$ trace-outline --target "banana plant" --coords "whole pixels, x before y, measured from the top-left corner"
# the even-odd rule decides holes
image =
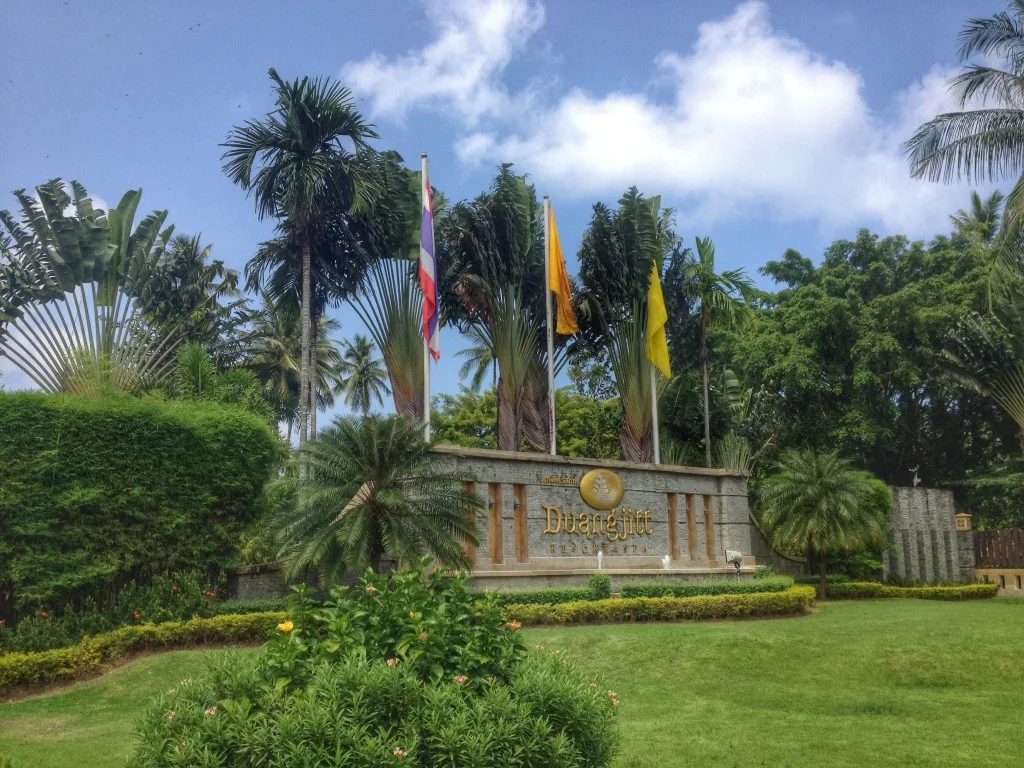
[[[0,355],[8,358],[43,391],[87,394],[104,385],[129,390],[165,382],[171,370],[180,335],[175,327],[157,327],[146,319],[139,303],[155,264],[169,243],[174,227],[163,228],[167,211],[152,212],[133,228],[142,190],[129,190],[116,207],[106,212],[96,209],[82,184],[70,182],[71,196],[59,178],[36,188],[37,198],[19,190],[14,193],[21,208],[20,218],[0,210]]]

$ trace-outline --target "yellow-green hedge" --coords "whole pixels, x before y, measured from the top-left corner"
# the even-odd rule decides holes
[[[825,590],[829,599],[901,598],[913,598],[956,601],[961,600],[991,598],[996,596],[998,585],[992,584],[977,583],[946,586],[916,586],[908,587],[896,586],[875,582],[851,582],[828,584]]]
[[[572,624],[594,622],[630,622],[733,618],[785,615],[804,613],[813,602],[816,590],[808,586],[794,586],[784,592],[775,592],[721,595],[708,595],[691,597],[613,598],[604,600],[571,602],[554,605],[509,605],[504,608],[505,615],[511,620],[527,625],[560,624]]]
[[[125,626],[110,632],[88,637],[76,645],[47,651],[0,653],[0,695],[14,687],[54,682],[72,679],[98,671],[105,665],[133,651],[221,642],[239,642],[265,639],[270,631],[286,618],[282,611],[240,615],[222,615],[209,618],[194,618],[187,621]]]

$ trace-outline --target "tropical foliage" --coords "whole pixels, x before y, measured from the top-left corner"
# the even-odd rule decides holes
[[[784,551],[806,555],[817,559],[819,566],[818,598],[825,599],[827,582],[827,559],[829,554],[857,552],[869,549],[880,550],[884,545],[892,497],[886,485],[868,473],[852,469],[848,462],[831,453],[818,453],[807,450],[787,450],[782,456],[760,489],[758,511],[761,523],[770,534],[775,545]]]
[[[345,402],[350,408],[367,415],[375,404],[383,405],[383,396],[390,393],[386,380],[387,372],[380,359],[375,356],[376,349],[374,343],[367,337],[357,334],[353,340],[344,342],[341,362],[338,373],[338,394],[343,395]]]
[[[427,553],[452,566],[467,565],[463,542],[476,543],[476,512],[483,507],[479,497],[464,485],[473,478],[445,468],[443,459],[432,453],[417,425],[399,416],[367,416],[360,419],[339,418],[299,454],[306,463],[308,477],[297,483],[294,474],[281,481],[293,487],[282,500],[272,525],[290,573],[297,574],[308,568],[317,568],[324,583],[337,582],[344,573],[360,573],[368,566],[379,571],[383,557],[410,564]]]

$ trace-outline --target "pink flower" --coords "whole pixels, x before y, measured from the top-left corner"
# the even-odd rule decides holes
[[[169,721],[173,720],[175,716],[175,712],[173,711],[169,711],[171,712],[168,712],[167,718]]]
[[[215,714],[217,710],[217,709],[216,705],[205,710],[204,713],[205,716],[211,716]]]
[[[395,657],[390,657],[392,658],[388,658],[386,663],[389,667],[393,667],[397,665],[399,663],[399,659]]]
[[[43,611],[40,611],[40,616],[45,618],[46,617],[48,616],[47,612],[45,610],[41,610]]]
[[[406,750],[402,749],[400,746],[395,748],[393,752],[394,756],[400,758],[404,758],[408,754]]]
[[[178,592],[179,590],[178,586],[173,584],[171,588],[172,592]]]
[[[460,685],[465,683],[469,679],[466,675],[460,674],[454,675],[454,680]]]
[[[137,611],[133,611],[133,615],[136,620],[140,619],[140,615],[139,611],[135,610]]]

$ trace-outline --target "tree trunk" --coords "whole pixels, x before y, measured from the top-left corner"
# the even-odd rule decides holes
[[[701,329],[701,349],[704,425],[706,462],[706,466],[710,468],[712,466],[711,445],[710,420],[709,393],[708,356],[707,357],[705,324],[702,320]]]
[[[819,552],[819,574],[818,599],[823,600],[827,599],[827,560],[825,552]]]
[[[307,439],[309,423],[308,412],[309,396],[311,385],[309,364],[310,358],[311,322],[311,255],[308,237],[304,237],[302,248],[302,265],[301,326],[301,353],[300,382],[299,421],[299,446],[303,445]]]
[[[498,404],[497,427],[497,441],[499,450],[514,451],[519,451],[522,432],[521,418],[523,410],[507,395],[500,379],[497,390]]]
[[[317,432],[317,422],[318,400],[317,396],[319,385],[318,358],[319,315],[311,310],[311,328],[310,363],[311,379],[309,408],[310,418],[310,439],[315,439]]]
[[[289,446],[291,445],[294,423],[294,417],[290,417],[287,421],[287,439]]]
[[[649,464],[653,462],[653,424],[648,420],[645,430],[639,434],[635,434],[627,428],[624,420],[622,429],[620,433],[620,443],[625,461]]]

